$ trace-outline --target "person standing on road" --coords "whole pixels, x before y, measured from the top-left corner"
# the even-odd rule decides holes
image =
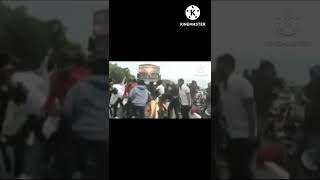
[[[71,153],[69,151],[69,126],[68,121],[61,116],[60,105],[64,104],[65,98],[70,89],[80,82],[84,81],[90,74],[90,70],[87,65],[88,59],[82,54],[74,54],[76,55],[71,55],[66,58],[67,64],[58,63],[59,70],[53,74],[50,79],[50,83],[49,94],[44,108],[49,118],[50,117],[58,117],[58,121],[53,123],[57,125],[57,129],[50,139],[50,146],[54,147],[49,149],[49,154],[53,154],[55,159],[54,166],[63,176],[66,176],[68,172],[68,162],[65,161]]]
[[[157,81],[157,86],[156,90],[158,94],[158,97],[162,97],[160,96],[164,95],[165,91],[165,88],[162,83],[162,80],[158,80],[160,81]]]
[[[119,110],[118,106],[120,105],[121,108],[123,108],[123,106],[122,102],[125,90],[123,86],[120,84],[114,84],[112,88],[112,89],[111,93],[112,91],[110,102],[111,108],[113,108],[113,118],[119,118],[118,115],[119,114],[118,111]]]
[[[129,99],[130,103],[132,103],[133,112],[134,112],[136,118],[144,119],[145,117],[145,110],[146,106],[151,100],[150,93],[147,89],[143,80],[141,80],[138,82],[138,86],[132,89],[129,95]]]
[[[222,106],[222,112],[226,122],[229,139],[227,150],[227,159],[229,166],[230,174],[232,179],[236,178],[251,179],[253,178],[253,174],[250,169],[250,164],[254,157],[255,145],[257,137],[257,120],[254,101],[253,88],[247,80],[235,73],[235,60],[233,56],[228,54],[217,57],[217,65],[216,67],[219,75],[219,89]]]
[[[168,109],[168,117],[171,118],[172,116],[172,110],[174,110],[176,120],[177,119],[179,119],[179,90],[176,84],[171,84],[170,87],[172,87],[168,91],[170,102]]]
[[[165,88],[162,83],[162,80],[158,80],[160,81],[157,81],[156,94],[158,95],[159,113],[159,117],[160,119],[164,117],[163,111],[164,111],[163,103],[164,101]]]
[[[12,58],[9,54],[5,53],[0,53],[0,118],[0,130],[1,138],[0,136],[1,144],[0,151],[1,151],[4,162],[3,164],[7,170],[10,166],[14,168],[12,170],[15,177],[19,175],[25,170],[23,165],[26,161],[25,158],[26,150],[25,141],[27,135],[20,129],[24,129],[25,119],[27,119],[27,114],[25,110],[24,106],[27,100],[27,96],[28,92],[22,84],[17,84],[13,82],[13,76],[16,71],[16,67]],[[11,161],[10,154],[8,154],[5,146],[12,146],[13,152],[13,162]],[[18,131],[14,130],[12,134],[12,128],[17,129],[17,128],[11,126],[16,126],[19,125]],[[17,122],[13,124],[12,121]]]
[[[152,81],[151,80],[147,86],[147,88],[151,94],[156,94],[156,89],[155,82]]]
[[[151,98],[152,98],[150,103],[149,104],[149,118],[152,119],[157,119],[159,118],[159,114],[158,111],[159,113],[158,99],[156,93],[154,92],[155,93],[151,93]]]
[[[70,176],[77,174],[82,177],[85,177],[86,169],[89,158],[89,153],[93,156],[97,166],[96,167],[95,178],[107,179],[108,175],[108,157],[109,135],[109,126],[106,109],[107,105],[107,101],[101,100],[107,98],[106,89],[105,63],[104,59],[94,59],[90,64],[93,73],[85,80],[72,87],[66,96],[63,108],[63,114],[71,126],[71,131],[72,157],[70,161],[72,162]]]
[[[191,99],[194,100],[196,96],[198,88],[197,82],[193,80],[192,81],[190,85],[189,84],[190,91]]]
[[[108,98],[108,102],[110,102],[112,88],[113,86],[113,81],[110,77],[108,80],[107,88]]]
[[[184,80],[183,79],[179,79],[178,81],[179,89],[179,93],[181,104],[181,108],[182,118],[185,119],[190,119],[189,114],[190,111],[192,106],[191,96],[190,94],[190,90],[188,86],[184,84]]]
[[[138,86],[136,79],[131,79],[128,85],[125,90],[123,97],[123,99],[128,98],[129,95],[132,89]],[[130,104],[129,100],[125,105],[124,108],[125,113],[126,111],[126,116],[130,118],[132,114],[131,102]]]
[[[129,82],[129,83],[125,90],[124,95],[123,97],[126,98],[128,97],[132,89],[138,86],[136,79],[131,79]]]
[[[318,144],[320,138],[320,134],[319,130],[320,126],[320,91],[320,65],[314,65],[314,66],[310,68],[310,78],[311,80],[305,88],[305,95],[304,99],[306,103],[305,108],[305,120],[303,124],[303,131],[304,137],[302,143],[300,145],[302,149],[306,148],[314,148],[315,152],[314,162],[315,161],[316,161],[320,162],[320,148]]]

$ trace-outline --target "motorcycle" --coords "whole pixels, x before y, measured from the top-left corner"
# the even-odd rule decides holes
[[[287,160],[286,165],[292,179],[293,178],[320,177],[320,147],[317,146],[318,141],[314,139],[314,143],[310,142],[307,142],[302,132],[302,126],[304,118],[303,105],[299,107],[292,96],[293,95],[280,95],[279,99],[275,101],[274,105],[270,112],[268,123],[267,134],[275,140],[285,145],[286,149],[286,156]],[[301,112],[298,110],[302,110]]]
[[[209,119],[211,118],[211,103],[208,104],[206,101],[206,99],[208,96],[208,94],[204,91],[198,91],[195,96],[195,100],[194,98],[193,103],[195,106],[200,108],[200,113],[201,111],[200,115],[202,118]]]
[[[267,136],[268,137],[275,140],[284,141],[288,138],[293,136],[296,134],[302,123],[302,118],[296,118],[295,109],[295,102],[294,95],[289,93],[283,94],[280,93],[278,99],[274,101],[270,110],[269,114],[267,118],[266,131],[264,132]]]

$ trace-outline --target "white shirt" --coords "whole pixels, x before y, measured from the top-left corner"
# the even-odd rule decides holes
[[[243,104],[243,100],[249,98],[253,98],[253,89],[249,82],[245,79],[239,76],[232,72],[228,79],[227,85],[227,89],[224,89],[222,82],[220,85],[220,94],[222,106],[222,112],[226,119],[227,130],[229,134],[232,138],[249,138],[249,118],[246,110]],[[255,137],[257,134],[257,119],[255,113]]]
[[[159,93],[159,97],[165,93],[165,89],[163,85],[162,84],[160,85],[156,88],[157,93],[158,91]]]
[[[190,91],[189,87],[188,87],[184,84],[180,87],[179,88],[179,93],[181,101],[181,104],[184,105],[184,106],[191,105],[191,100]],[[190,104],[189,103],[189,98],[190,100]]]
[[[18,82],[22,83],[24,87],[28,90],[28,93],[26,102],[26,106],[28,114],[41,115],[42,111],[42,109],[47,99],[47,97],[49,93],[49,81],[46,80],[42,77],[36,74],[32,71],[25,71],[27,72],[23,72],[15,73],[12,78],[13,82],[18,83]]]
[[[118,98],[122,98],[124,94],[125,89],[123,88],[125,87],[119,84],[115,84],[114,86],[113,84],[113,88],[117,89],[117,94],[113,94],[112,92],[109,104],[113,105],[117,102]]]
[[[119,97],[123,97],[125,89],[125,87],[119,84],[115,84],[114,83],[113,88],[117,89],[118,94],[117,92],[117,94]]]

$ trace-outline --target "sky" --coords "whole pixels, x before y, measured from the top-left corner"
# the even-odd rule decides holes
[[[109,1],[97,1],[93,0],[87,1],[78,1],[72,0],[61,1],[63,0],[51,1],[46,0],[40,1],[25,1],[8,1],[4,2],[11,7],[24,6],[28,7],[28,13],[35,17],[45,20],[53,19],[57,18],[61,20],[63,24],[67,27],[67,36],[71,41],[79,43],[82,47],[85,52],[87,49],[88,37],[92,34],[93,14],[95,11],[109,8]]]
[[[118,64],[119,66],[124,68],[126,67],[130,70],[131,74],[135,75],[136,77],[138,70],[138,66],[141,64],[151,64],[160,66],[160,70],[161,78],[164,79],[168,79],[173,81],[177,83],[177,79],[183,78],[185,81],[185,83],[189,83],[193,80],[197,81],[198,85],[203,88],[206,88],[209,82],[211,82],[211,63],[210,61],[206,62],[202,62],[198,61],[194,62],[180,62],[182,61],[176,62],[145,62],[147,61],[139,62],[127,62],[121,61],[115,62],[117,61],[111,61],[110,63],[114,64]]]
[[[269,59],[276,65],[279,75],[290,81],[300,85],[306,84],[309,80],[308,70],[312,65],[320,63],[320,38],[319,34],[320,30],[320,2],[310,1],[283,1],[279,2],[273,1],[261,1],[257,2],[249,1],[240,1],[236,2],[228,1],[218,1],[212,3],[212,37],[211,41],[212,43],[212,55],[213,59],[218,55],[228,52],[233,54],[237,60],[238,70],[240,72],[245,68],[257,68],[260,58],[265,58]],[[277,32],[278,28],[276,18],[287,16],[296,17],[300,19],[293,25],[297,27],[297,32],[294,36],[286,37],[281,35]],[[268,41],[293,42],[308,42],[311,46],[301,47],[268,47],[263,44]]]

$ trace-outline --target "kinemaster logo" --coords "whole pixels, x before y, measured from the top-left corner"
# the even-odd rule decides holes
[[[180,22],[180,26],[206,26],[205,22],[199,22],[195,20],[199,19],[200,15],[200,8],[198,6],[194,5],[192,5],[188,6],[185,10],[185,13],[186,19],[193,22]]]

